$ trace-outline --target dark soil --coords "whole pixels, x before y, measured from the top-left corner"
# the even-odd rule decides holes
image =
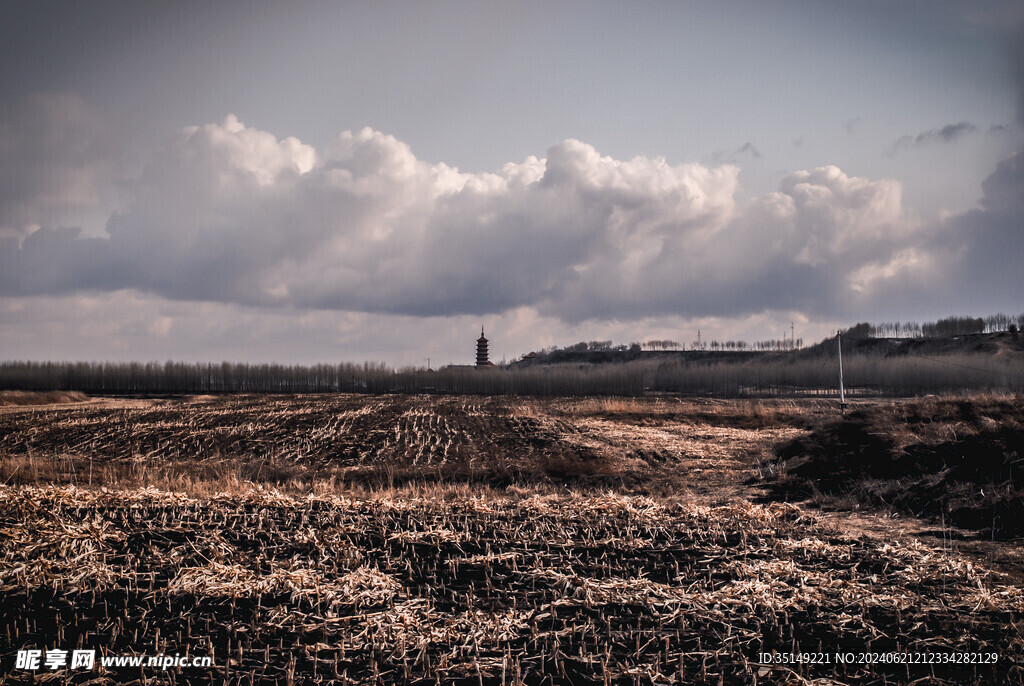
[[[943,524],[971,530],[986,538],[1013,539],[1024,535],[1024,405],[1021,399],[941,400],[926,399],[895,405],[877,405],[853,412],[847,418],[826,423],[807,434],[777,447],[766,482],[773,496],[801,500],[821,495],[855,499],[858,503],[885,507],[937,520]]]

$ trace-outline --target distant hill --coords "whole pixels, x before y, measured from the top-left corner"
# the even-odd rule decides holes
[[[950,337],[934,338],[925,337],[913,338],[880,338],[843,336],[843,350],[859,354],[871,354],[889,356],[918,355],[968,354],[973,353],[989,355],[1012,356],[1024,354],[1024,336],[1018,333],[998,332],[992,333],[968,334]],[[835,353],[835,338],[833,337],[808,348],[794,352],[798,355],[830,355]]]
[[[597,365],[629,362],[637,360],[669,361],[674,360],[699,363],[736,362],[740,363],[756,359],[786,359],[795,361],[836,355],[836,341],[834,337],[807,347],[789,351],[758,351],[754,350],[732,351],[713,350],[657,351],[628,349],[594,350],[581,351],[560,349],[545,353],[535,353],[508,365],[514,368],[559,364]],[[965,354],[977,353],[982,355],[1005,356],[1024,355],[1024,334],[998,332],[939,338],[878,338],[843,336],[843,354],[862,354],[883,356]]]
[[[731,361],[740,362],[780,354],[766,351],[706,351],[690,350],[686,351],[670,350],[666,351],[602,350],[574,351],[570,350],[556,350],[549,353],[542,353],[513,362],[508,366],[515,367],[525,367],[556,364],[601,364],[630,362],[637,360],[651,360],[660,361],[675,360],[698,361]]]

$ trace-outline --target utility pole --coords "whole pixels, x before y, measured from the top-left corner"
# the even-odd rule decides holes
[[[838,355],[839,367],[839,377],[840,403],[841,415],[845,418],[845,413],[848,406],[845,399],[842,364],[841,335],[837,332]]]
[[[794,322],[791,322],[791,348],[795,350],[795,326]]]
[[[701,336],[701,332],[699,328],[698,330],[697,343],[697,350],[701,349],[701,341],[700,343]]]

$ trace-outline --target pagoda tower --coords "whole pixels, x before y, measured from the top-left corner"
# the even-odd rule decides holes
[[[478,367],[487,367],[492,366],[488,358],[488,340],[484,335],[483,327],[481,327],[481,335],[477,342],[476,365]]]

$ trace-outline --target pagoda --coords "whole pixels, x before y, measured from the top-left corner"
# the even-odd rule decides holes
[[[488,340],[484,335],[484,330],[481,326],[481,336],[477,341],[476,368],[491,367],[494,365],[488,360]]]

